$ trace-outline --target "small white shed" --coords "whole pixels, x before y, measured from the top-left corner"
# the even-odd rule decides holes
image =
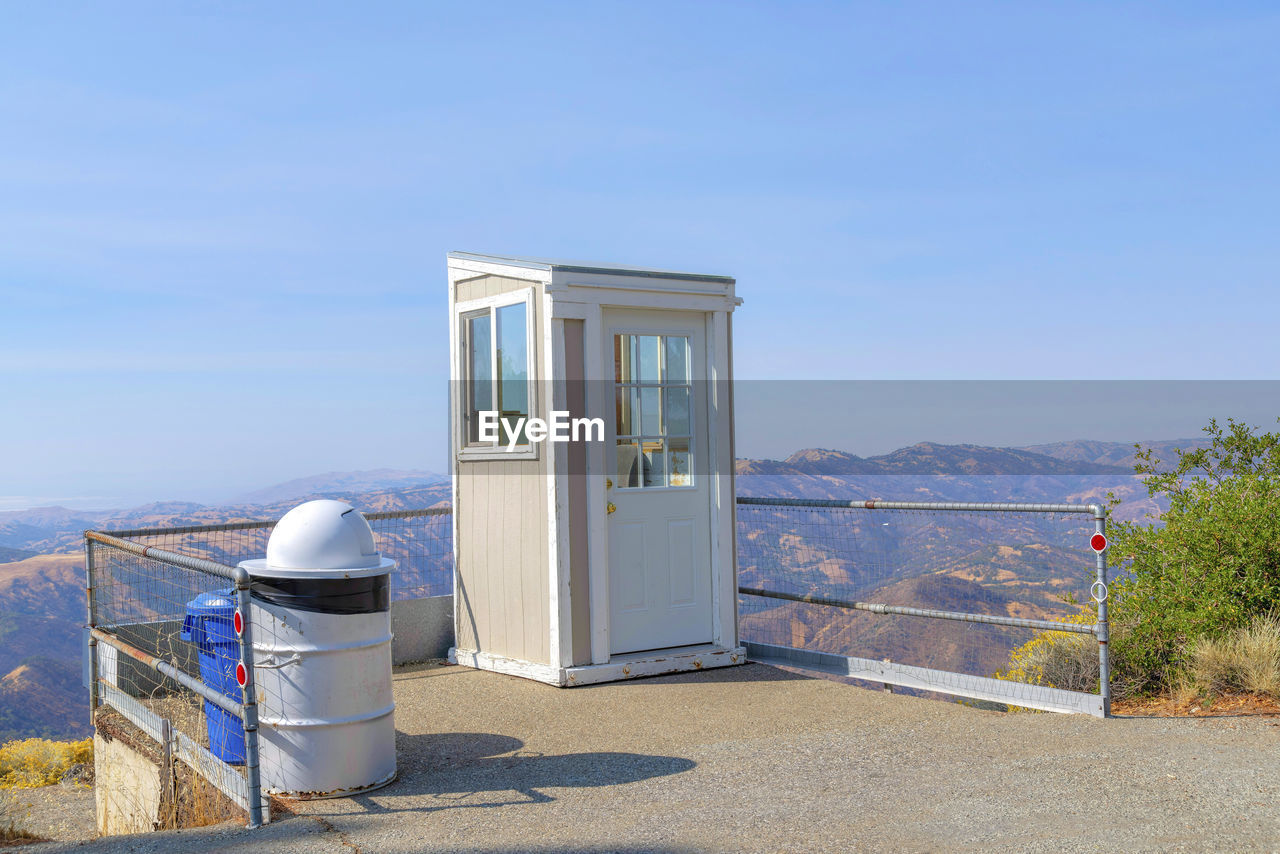
[[[744,663],[737,635],[731,318],[738,301],[732,277],[453,251],[448,256],[451,360],[451,420],[455,577],[455,642],[451,661],[566,686]]]

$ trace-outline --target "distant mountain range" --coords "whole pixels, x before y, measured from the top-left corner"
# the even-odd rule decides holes
[[[738,459],[737,472],[744,475],[811,475],[828,476],[851,475],[958,475],[971,476],[1018,475],[1133,475],[1134,444],[1076,440],[1021,448],[998,448],[968,444],[952,445],[924,442],[879,456],[861,457],[844,451],[825,449],[801,449],[782,461]],[[1175,448],[1199,447],[1206,443],[1200,440],[1174,440],[1141,444],[1155,449],[1159,458],[1166,461],[1176,459]]]
[[[83,531],[219,523],[278,517],[306,498],[340,498],[367,512],[436,506],[449,500],[449,479],[429,472],[383,470],[327,473],[257,490],[226,506],[164,501],[122,511],[84,511],[53,507],[0,513],[0,740],[36,735],[78,737],[87,733],[86,694],[80,679],[84,614]],[[744,583],[774,583],[782,576],[802,590],[835,590],[901,604],[912,602],[945,608],[974,608],[980,612],[1037,616],[1062,612],[1061,593],[1075,589],[1076,544],[1045,540],[1033,531],[1018,532],[1029,547],[1011,552],[977,530],[937,531],[927,525],[851,527],[837,538],[797,550],[801,529],[786,515],[743,516],[748,530],[741,540]],[[1133,445],[1082,440],[1016,448],[924,443],[879,456],[863,457],[837,450],[805,449],[782,460],[738,460],[739,494],[852,499],[869,497],[949,500],[1087,502],[1104,500],[1109,491],[1122,497],[1121,519],[1159,513],[1131,471]],[[786,606],[775,612],[758,601],[743,609],[743,624],[765,632],[765,623],[787,614],[786,630],[811,645],[838,650],[855,641],[878,656],[909,648],[911,663],[937,663],[948,656],[971,656],[961,635],[983,630],[945,623],[911,635],[906,624],[854,613],[835,620],[815,606]],[[991,631],[979,657],[967,663],[983,673],[999,662],[1008,646]],[[1200,447],[1200,440],[1145,443],[1170,460],[1175,447]],[[876,572],[865,572],[869,554]],[[208,557],[226,558],[205,548]]]
[[[362,493],[432,486],[447,482],[448,476],[424,471],[385,469],[350,472],[332,472],[293,480],[245,494],[228,503],[238,504],[269,505],[317,494],[342,493]]]
[[[1076,440],[1028,446],[1016,449],[1047,456],[1064,461],[1107,466],[1119,466],[1132,474],[1135,458],[1135,444],[1153,451],[1157,459],[1163,463],[1160,468],[1167,471],[1177,460],[1178,450],[1189,451],[1209,446],[1209,439],[1195,438],[1168,440],[1146,440],[1135,443],[1105,442],[1090,440]]]
[[[440,500],[435,491],[447,492],[448,476],[422,471],[379,469],[369,471],[333,472],[295,480],[254,491],[226,504],[214,505],[175,501],[158,502],[124,510],[91,511],[52,507],[0,512],[0,551],[0,565],[14,557],[5,558],[8,552],[34,554],[58,553],[79,547],[85,529],[120,529],[168,525],[212,524],[224,522],[277,517],[301,501],[318,497],[341,498],[345,500],[386,502],[392,499],[373,497],[395,492],[406,500],[428,499],[432,505]],[[359,505],[363,509],[399,509],[384,506],[374,507]]]

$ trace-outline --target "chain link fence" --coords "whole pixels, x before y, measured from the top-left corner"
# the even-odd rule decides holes
[[[116,803],[114,812],[142,825],[170,827],[212,823],[242,810],[252,827],[268,818],[257,775],[256,700],[252,678],[250,632],[235,614],[248,613],[248,575],[231,566],[139,544],[95,531],[86,533],[91,708],[97,733],[108,741],[122,740],[160,767],[160,793],[143,786],[98,781],[108,798],[145,798],[148,803]]]
[[[1105,599],[1105,563],[1090,548],[1090,538],[1101,529],[1100,511],[1092,506],[886,502],[850,502],[738,498],[738,541],[740,633],[760,657],[794,656],[779,650],[811,651],[810,663],[856,658],[875,681],[986,699],[997,693],[1013,704],[1092,711],[1106,707],[1105,610],[1094,597]],[[1011,655],[1042,632],[1094,636],[1093,692],[1100,703],[1081,702],[1012,681],[994,685],[997,671],[1012,679]]]
[[[275,664],[254,661],[253,630],[269,632],[259,640],[271,646],[270,625],[252,626],[248,575],[235,567],[242,560],[263,557],[275,519],[222,524],[89,533],[85,534],[90,633],[91,701],[98,733],[110,739],[121,739],[161,768],[160,808],[143,804],[117,804],[116,813],[143,814],[156,827],[190,826],[224,820],[239,811],[252,827],[270,818],[257,767],[259,707],[268,716],[280,713]],[[420,598],[452,591],[452,520],[448,507],[367,514],[380,553],[397,561],[391,584],[394,599]],[[126,798],[136,789],[101,781],[108,798]]]
[[[1101,510],[1084,506],[855,502],[738,498],[739,630],[753,658],[922,690],[1050,709],[1106,713],[1107,702],[1105,558],[1089,554],[1089,536],[1102,530]],[[257,715],[278,699],[255,683],[249,583],[238,562],[263,556],[275,520],[86,533],[92,692],[98,732],[125,740],[165,769],[158,826],[181,826],[225,819],[229,803],[254,825],[270,818],[257,771]],[[412,599],[452,592],[452,521],[450,507],[366,514],[379,551],[399,564],[392,576],[392,599]],[[1047,630],[1099,641],[1098,693],[1082,703],[1082,694],[990,678],[1009,665],[1011,652]]]
[[[381,554],[396,561],[397,567],[391,578],[393,600],[422,598],[452,593],[452,517],[450,507],[363,513],[374,533],[375,544]],[[263,519],[222,524],[109,531],[105,533],[141,544],[208,559],[233,567],[241,561],[263,557],[276,519]]]

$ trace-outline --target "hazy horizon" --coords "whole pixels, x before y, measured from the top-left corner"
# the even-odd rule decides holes
[[[924,442],[1011,448],[1075,441],[1133,443],[1199,439],[1209,418],[1242,420],[1265,430],[1274,430],[1280,406],[1280,381],[804,381],[746,381],[735,383],[738,459],[780,459],[805,448],[827,448],[871,458]],[[194,468],[180,480],[141,482],[122,478],[128,489],[55,493],[50,490],[0,495],[0,513],[55,505],[83,511],[125,509],[160,501],[186,501],[211,505],[233,503],[253,491],[331,473],[369,472],[384,469],[442,475],[449,470],[443,425],[435,432],[435,453],[423,454],[427,441],[412,443],[397,454],[384,442],[368,442],[354,458],[336,451],[330,465],[284,470],[272,477],[259,469],[218,470]],[[342,459],[358,459],[367,464],[337,466]],[[825,418],[797,418],[822,409]],[[435,464],[421,464],[431,456]]]

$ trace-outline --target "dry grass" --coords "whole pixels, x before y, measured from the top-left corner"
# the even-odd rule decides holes
[[[1097,640],[1089,636],[1077,634],[1053,633],[1053,641],[1033,647],[1027,663],[1041,676],[1040,684],[1047,685],[1066,690],[1090,693],[1097,691],[1099,668]]]
[[[243,823],[247,818],[246,814],[211,783],[182,762],[175,760],[165,769],[160,746],[115,710],[103,709],[96,714],[95,721],[99,735],[111,739],[118,739],[161,768],[164,789],[156,829],[177,829],[207,826],[231,820]],[[155,709],[182,719],[189,724],[196,723],[203,732],[203,722],[200,704],[189,696],[178,696],[151,703]]]
[[[1031,640],[1012,651],[1006,668],[994,674],[994,678],[1052,687],[1065,690],[1092,693],[1098,691],[1099,671],[1098,643],[1091,635],[1054,631],[1037,633]],[[1083,608],[1078,613],[1068,618],[1069,622],[1090,625],[1094,619],[1093,612]]]
[[[210,782],[180,762],[175,761],[169,781],[170,789],[163,804],[162,828],[188,828],[208,826],[232,820],[242,822],[246,819],[244,813]]]
[[[0,847],[7,847],[45,841],[42,837],[33,834],[17,826],[15,822],[11,821],[6,827],[0,822]]]
[[[1235,630],[1222,638],[1200,640],[1192,650],[1189,675],[1196,687],[1210,695],[1237,693],[1256,694],[1274,698],[1280,697],[1280,618],[1270,616],[1256,619],[1246,627]]]
[[[1200,699],[1203,693],[1193,680],[1184,674],[1171,683],[1166,691],[1168,700],[1176,707],[1185,708],[1195,705]]]

